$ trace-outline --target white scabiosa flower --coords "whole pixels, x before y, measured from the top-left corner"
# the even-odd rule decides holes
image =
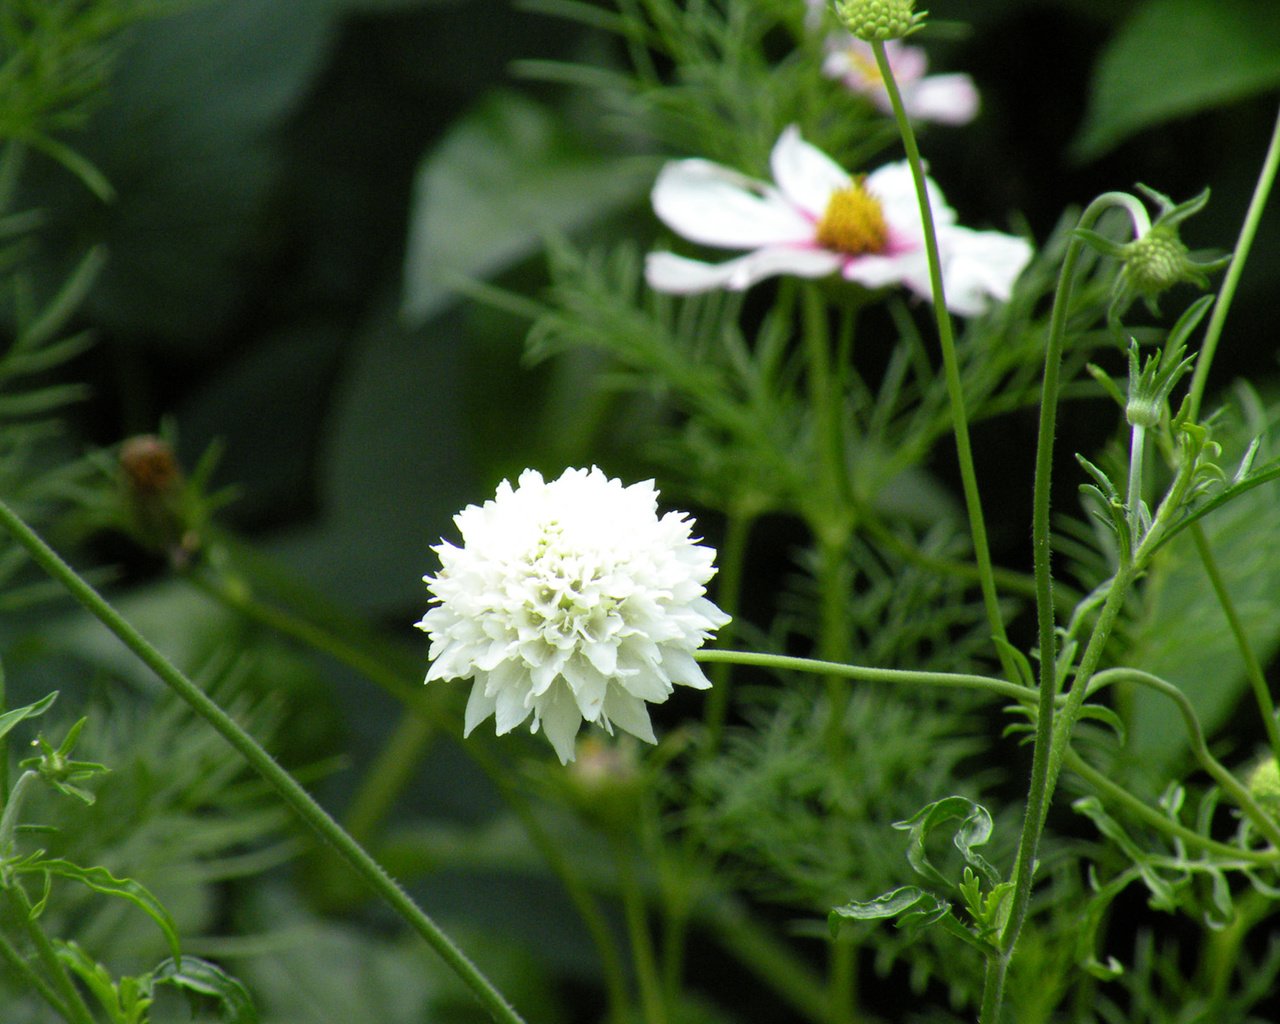
[[[649,743],[656,742],[645,703],[664,703],[677,683],[697,688],[711,685],[691,654],[730,618],[703,595],[714,572],[714,550],[691,539],[692,520],[680,513],[657,514],[657,492],[652,481],[626,486],[593,469],[569,469],[549,483],[534,469],[522,473],[515,488],[503,480],[493,501],[467,507],[454,518],[464,546],[445,542],[434,548],[442,561],[439,573],[424,578],[435,604],[417,625],[429,634],[431,665],[425,681],[456,678],[474,679],[465,714],[464,735],[492,715],[501,736],[532,717],[531,731],[543,730],[563,764],[574,760],[575,738],[584,719],[611,732],[614,725]]]
[[[760,182],[721,165],[697,158],[668,163],[659,174],[651,196],[655,212],[671,229],[690,241],[713,247],[752,250],[741,257],[714,265],[667,252],[649,253],[645,278],[654,290],[686,295],[721,288],[740,291],[770,276],[824,277],[836,273],[869,289],[901,284],[923,299],[932,297],[921,216],[908,163],[891,163],[864,176],[852,177],[822,151],[804,141],[795,125],[784,130],[770,154],[775,185]],[[1031,257],[1032,249],[1024,239],[993,231],[976,231],[960,226],[936,183],[926,178],[941,259],[944,290],[949,310],[967,317],[983,313],[993,300],[1008,300],[1015,280]]]

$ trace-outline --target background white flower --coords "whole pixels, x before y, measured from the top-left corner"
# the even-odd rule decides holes
[[[835,273],[871,289],[900,284],[925,299],[932,296],[922,225],[909,166],[904,161],[884,166],[864,177],[853,178],[820,150],[803,140],[795,125],[785,129],[772,150],[771,165],[776,187],[706,160],[692,159],[669,163],[661,170],[651,195],[655,212],[669,227],[688,240],[710,246],[751,250],[747,255],[714,265],[663,251],[648,254],[645,277],[653,289],[680,295],[722,288],[740,291],[769,276],[790,275],[813,278]],[[1014,282],[1031,257],[1031,245],[1024,239],[992,231],[978,232],[959,226],[935,181],[925,179],[938,238],[947,306],[955,314],[970,316],[983,312],[993,300],[1007,301]]]
[[[966,124],[976,116],[980,105],[979,94],[971,76],[961,73],[927,75],[928,58],[922,48],[905,44],[898,40],[889,40],[884,43],[886,57],[892,70],[908,117],[954,125]],[[892,106],[870,44],[846,32],[829,35],[823,69],[827,76],[841,81],[852,91],[865,96],[882,112],[892,115]]]
[[[584,719],[611,731],[614,725],[652,744],[655,740],[645,702],[664,703],[677,683],[703,689],[710,685],[691,653],[730,618],[703,595],[714,569],[714,550],[691,539],[692,520],[680,512],[657,516],[657,492],[652,481],[626,486],[593,469],[569,469],[549,484],[533,469],[522,473],[515,488],[503,480],[493,500],[465,509],[454,518],[464,542],[462,548],[446,542],[434,548],[442,563],[438,575],[424,577],[435,604],[417,625],[430,634],[432,664],[425,680],[473,678],[465,716],[464,735],[493,714],[499,736],[532,717],[531,731],[543,730],[563,763],[573,760],[576,735]]]

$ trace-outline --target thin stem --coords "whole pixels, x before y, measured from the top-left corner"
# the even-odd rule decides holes
[[[647,918],[645,902],[634,869],[632,853],[618,837],[611,835],[629,938],[645,1024],[666,1024],[667,1016],[662,984]]]
[[[1006,635],[995,582],[970,441],[967,414],[950,316],[946,306],[936,230],[926,187],[923,165],[910,121],[907,115],[882,40],[871,43],[880,74],[892,105],[914,181],[920,212],[928,262],[932,297],[952,415],[952,423],[983,602],[992,636],[1001,642],[998,646],[1002,667],[1010,680],[1017,680],[1017,669],[1005,649]]]
[[[739,611],[745,557],[751,530],[756,518],[754,513],[732,509],[726,519],[724,539],[717,557],[718,566],[716,598],[720,608],[736,620]],[[731,678],[730,666],[722,663],[716,666],[711,675],[712,686],[705,705],[704,720],[707,731],[706,753],[708,757],[719,749],[729,705]],[[718,637],[721,642],[733,635],[733,624],[726,630],[721,630]]]
[[[1250,819],[1261,834],[1276,848],[1280,850],[1280,828],[1271,815],[1259,806],[1245,787],[1210,752],[1203,731],[1191,702],[1177,686],[1151,673],[1129,668],[1116,668],[1100,674],[1093,679],[1088,689],[1092,694],[1103,686],[1119,681],[1130,681],[1157,691],[1175,703],[1186,727],[1191,751],[1204,770]]]
[[[0,859],[12,856],[15,848],[16,834],[19,812],[27,791],[39,777],[39,772],[29,769],[22,773],[9,794],[0,819]]]
[[[38,956],[46,971],[53,979],[53,986],[58,992],[64,1007],[64,1014],[69,1024],[95,1024],[95,1018],[60,959],[52,943],[41,927],[37,918],[32,916],[32,906],[25,892],[19,884],[15,883],[3,889],[12,906],[12,910],[24,924]]]
[[[1277,864],[1280,860],[1280,851],[1255,851],[1231,846],[1206,837],[1162,814],[1112,780],[1109,776],[1090,765],[1075,750],[1068,750],[1064,760],[1065,766],[1086,781],[1089,785],[1106,799],[1125,810],[1143,823],[1194,848],[1221,859],[1224,866],[1234,861],[1252,867]]]
[[[1141,518],[1143,474],[1146,457],[1145,428],[1140,424],[1133,424],[1131,431],[1131,446],[1129,472],[1127,488],[1127,517],[1131,551],[1136,552],[1141,539]]]
[[[66,1021],[74,1021],[73,1013],[46,979],[32,968],[27,961],[2,933],[0,933],[0,959],[8,965],[18,977],[32,988]]]
[[[1212,312],[1195,366],[1188,394],[1188,418],[1192,423],[1197,420],[1210,368],[1225,322],[1280,164],[1280,112],[1278,112],[1266,155],[1238,237],[1232,260],[1227,269]]]
[[[1055,707],[1059,689],[1056,672],[1057,644],[1053,589],[1050,514],[1053,457],[1062,360],[1071,295],[1083,241],[1073,235],[1064,256],[1051,313],[1042,386],[1034,480],[1032,532],[1039,656],[1039,695],[1028,797],[1014,873],[1014,892],[1009,919],[1001,937],[1002,962],[1011,957],[1028,909],[1039,841],[1057,773],[1052,764]],[[1002,1001],[1007,962],[1000,966],[989,963],[981,1024],[996,1024]],[[1118,193],[1107,193],[1094,200],[1081,215],[1079,227],[1091,225],[1108,207],[1121,206],[1133,216],[1133,197]],[[1117,582],[1113,582],[1112,594],[1118,590]]]
[[[762,667],[782,672],[795,671],[828,676],[836,676],[857,681],[900,685],[981,690],[1026,705],[1036,694],[1027,687],[994,677],[969,674],[887,669],[853,665],[813,659],[756,652],[746,652],[708,649],[695,652],[697,660],[708,663],[725,662],[746,666]]]
[[[413,709],[407,709],[402,715],[394,733],[384,744],[363,779],[345,816],[345,827],[357,841],[368,842],[375,832],[416,770],[434,730],[434,725]]]
[[[1243,661],[1246,675],[1250,682],[1263,722],[1272,756],[1280,760],[1280,725],[1276,718],[1276,711],[1265,675],[1219,569],[1217,562],[1200,522],[1195,522],[1188,528],[1212,587],[1227,621]]]
[[[852,1024],[856,1019],[856,981],[857,945],[846,935],[832,938],[829,943],[829,983],[831,1018],[834,1024]]]
[[[6,504],[0,501],[0,524],[25,548],[35,561],[123,642],[146,665],[183,700],[205,719],[264,779],[301,819],[332,845],[366,884],[415,930],[473,992],[494,1019],[505,1024],[523,1024],[522,1018],[455,944],[388,874],[254,739],[155,648],[18,517]]]

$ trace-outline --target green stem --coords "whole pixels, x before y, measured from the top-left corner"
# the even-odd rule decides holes
[[[1007,638],[995,582],[969,435],[968,421],[951,320],[946,305],[936,231],[926,186],[923,166],[914,134],[882,42],[873,40],[871,46],[895,115],[915,184],[928,260],[931,290],[949,397],[958,459],[984,606],[992,636],[999,641],[998,648],[1003,669],[1010,680],[1018,679],[1017,669],[1006,649]]]
[[[39,779],[39,773],[29,769],[22,773],[9,794],[0,818],[0,860],[14,855],[19,812],[27,791],[34,782]]]
[[[257,742],[154,647],[20,519],[7,505],[0,501],[0,524],[25,548],[35,561],[123,642],[149,668],[184,701],[206,720],[264,779],[304,822],[331,844],[364,882],[415,930],[473,992],[494,1020],[509,1024],[523,1024],[521,1017],[454,943],[388,874]]]
[[[0,793],[9,793],[9,785],[8,742],[6,734],[0,737]],[[6,680],[3,660],[0,658],[0,716],[5,712],[7,705]],[[0,855],[4,851],[3,840],[0,838]]]
[[[1247,867],[1273,866],[1280,862],[1280,851],[1256,851],[1235,847],[1216,841],[1178,823],[1153,808],[1112,780],[1109,776],[1090,765],[1075,750],[1067,750],[1064,761],[1065,766],[1083,779],[1094,789],[1113,804],[1124,809],[1134,817],[1148,826],[1205,853],[1220,859],[1224,866],[1236,863]]]
[[[708,649],[695,652],[697,660],[708,663],[727,662],[740,665],[766,668],[781,672],[795,671],[828,676],[836,676],[857,681],[899,685],[981,690],[1026,705],[1036,694],[1027,687],[994,677],[970,674],[933,672],[866,667],[807,658],[761,653]]]
[[[858,946],[845,935],[832,938],[829,943],[829,998],[831,1009],[831,1020],[836,1024],[853,1024],[857,1016],[856,968]]]
[[[69,1022],[74,1021],[73,1013],[66,1005],[48,981],[31,967],[27,961],[2,933],[0,933],[0,959],[8,965],[18,977],[32,988],[65,1020]]]
[[[66,1019],[71,1024],[95,1024],[95,1018],[57,954],[56,950],[36,918],[32,916],[32,906],[20,884],[14,883],[4,889],[6,897],[10,902],[12,911],[23,922],[38,956],[46,971],[53,979],[53,986],[59,993]]]
[[[1280,851],[1280,827],[1270,815],[1258,805],[1246,788],[1210,752],[1194,708],[1184,693],[1175,685],[1153,674],[1130,668],[1117,668],[1098,674],[1091,682],[1088,688],[1090,694],[1117,681],[1130,681],[1157,691],[1174,702],[1184,722],[1192,754],[1206,772],[1237,805],[1253,823],[1260,833]]]
[[[1280,760],[1280,725],[1276,718],[1276,711],[1265,675],[1219,569],[1217,562],[1199,521],[1189,527],[1190,534],[1241,655],[1263,722],[1272,756]]]
[[[645,1024],[666,1024],[667,1018],[662,982],[658,969],[646,912],[645,900],[635,873],[632,853],[618,837],[611,835],[629,938]]]
[[[1280,113],[1278,113],[1264,161],[1238,237],[1232,260],[1224,276],[1197,359],[1188,393],[1188,421],[1195,422],[1198,418],[1209,371],[1225,322],[1280,164]]]
[[[983,999],[982,1024],[995,1024],[999,1017],[1008,959],[1012,954],[1029,906],[1037,850],[1056,776],[1052,761],[1055,707],[1058,694],[1056,621],[1053,594],[1050,509],[1053,457],[1062,360],[1071,295],[1083,241],[1074,235],[1065,252],[1050,318],[1043,379],[1035,465],[1032,532],[1039,656],[1039,698],[1027,803],[1014,874],[1014,892],[1009,919],[1001,938],[999,964],[989,963]],[[1078,227],[1087,227],[1112,205],[1133,211],[1133,197],[1119,193],[1107,193],[1094,200],[1081,215]],[[1113,581],[1112,594],[1122,589]],[[1083,701],[1083,686],[1079,686],[1079,698]]]
[[[402,715],[394,733],[384,744],[364,777],[345,816],[345,827],[357,841],[368,842],[391,809],[416,770],[434,730],[434,725],[415,710],[407,709]]]
[[[726,519],[724,540],[718,553],[718,565],[716,598],[720,608],[736,620],[739,611],[745,558],[751,530],[756,518],[754,513],[731,509]],[[712,684],[705,706],[704,719],[707,731],[706,757],[714,754],[719,748],[728,711],[731,680],[731,666],[722,663],[713,669],[710,680]],[[734,634],[734,623],[718,634],[717,642],[727,642]]]

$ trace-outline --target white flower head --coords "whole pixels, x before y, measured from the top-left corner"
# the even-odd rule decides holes
[[[772,150],[771,164],[775,185],[760,182],[718,164],[696,158],[669,163],[660,172],[651,196],[656,213],[670,228],[688,240],[708,246],[751,250],[747,255],[714,265],[662,251],[648,254],[645,277],[654,290],[688,295],[720,288],[741,290],[777,274],[816,278],[836,273],[869,289],[901,284],[923,299],[932,297],[921,217],[908,163],[890,163],[863,177],[852,177],[823,152],[803,140],[795,125],[785,129]],[[975,231],[959,226],[935,181],[925,179],[937,235],[947,307],[960,316],[984,313],[992,300],[1005,301],[1033,252],[1025,239],[991,231]]]
[[[692,521],[682,513],[657,514],[657,492],[652,481],[626,486],[594,468],[568,470],[549,483],[535,470],[523,471],[515,488],[503,480],[494,499],[462,511],[454,519],[463,540],[462,548],[446,542],[434,548],[442,563],[438,574],[424,577],[435,604],[417,625],[430,635],[431,666],[425,680],[469,678],[474,680],[465,714],[464,736],[492,715],[501,736],[532,717],[531,732],[544,731],[563,764],[574,760],[575,738],[584,719],[611,732],[614,725],[649,743],[656,742],[645,703],[665,702],[677,683],[700,689],[711,685],[691,654],[730,618],[703,595],[714,572],[714,550],[690,537]]]
[[[898,87],[907,116],[914,119],[953,125],[963,125],[973,120],[980,107],[979,93],[971,77],[963,73],[927,75],[928,60],[924,49],[896,40],[884,42],[885,54]],[[841,81],[852,91],[866,97],[883,113],[892,115],[892,106],[870,44],[846,32],[829,35],[823,70],[828,77]]]

